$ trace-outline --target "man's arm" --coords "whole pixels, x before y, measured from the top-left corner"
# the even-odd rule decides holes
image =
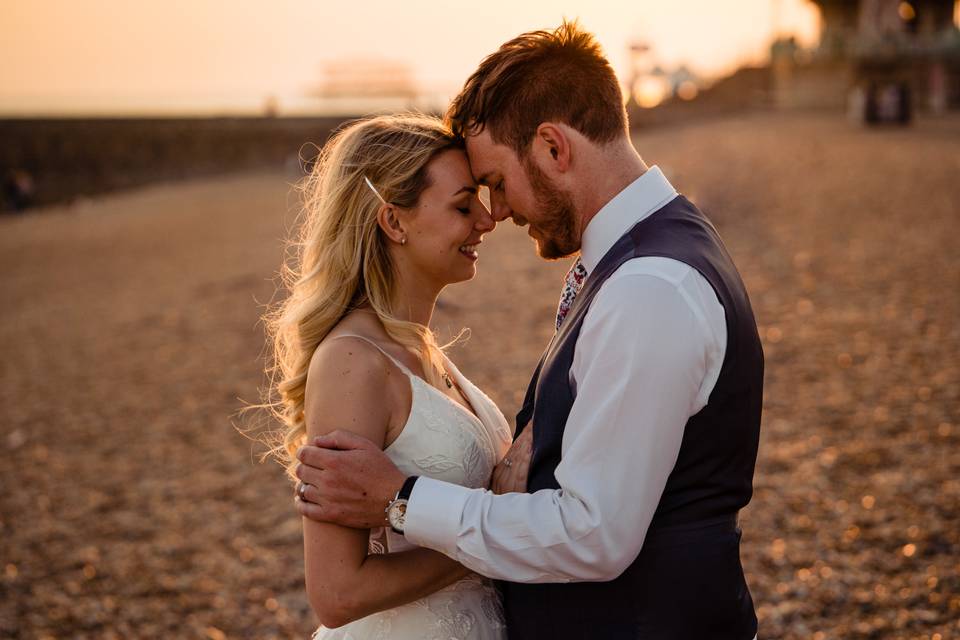
[[[412,542],[440,551],[485,575],[521,582],[603,581],[617,576],[636,558],[680,447],[685,421],[705,404],[723,358],[726,336],[723,310],[709,284],[690,267],[660,271],[664,278],[637,271],[635,264],[663,259],[631,260],[603,285],[585,319],[574,360],[573,374],[578,383],[577,396],[566,424],[561,463],[554,472],[562,489],[500,496],[420,477],[407,508],[406,535]],[[308,519],[364,528],[383,521],[384,507],[403,482],[403,474],[369,441],[339,429],[298,451],[298,477],[317,486],[308,492],[308,500],[297,502],[297,510]]]
[[[577,395],[566,424],[561,461],[555,472],[561,489],[499,496],[421,477],[415,486],[407,511],[406,536],[411,542],[441,551],[481,574],[517,582],[605,581],[619,576],[638,554],[669,475],[675,463],[687,419],[703,405],[701,390],[710,359],[717,356],[717,333],[681,284],[650,275],[633,274],[620,277],[616,273],[600,290],[585,319],[578,343],[573,372],[577,382]],[[703,278],[688,267],[684,277]]]

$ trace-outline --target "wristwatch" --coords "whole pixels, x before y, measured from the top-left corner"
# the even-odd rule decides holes
[[[388,505],[386,509],[387,518],[392,530],[398,534],[403,534],[407,504],[418,476],[410,476],[405,481],[393,500]]]

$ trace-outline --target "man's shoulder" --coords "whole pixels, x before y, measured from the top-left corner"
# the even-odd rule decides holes
[[[630,259],[617,268],[601,286],[587,316],[599,314],[652,314],[679,319],[688,314],[706,321],[710,325],[719,328],[724,321],[723,307],[712,285],[695,267],[676,259],[662,256],[645,256]]]
[[[655,278],[676,286],[688,278],[701,275],[694,267],[678,259],[662,256],[641,256],[626,260],[607,278],[603,285],[623,280],[642,287],[647,278]]]

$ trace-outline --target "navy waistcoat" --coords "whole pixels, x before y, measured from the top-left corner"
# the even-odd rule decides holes
[[[605,638],[751,640],[758,626],[751,597],[744,578],[739,555],[740,530],[736,523],[736,512],[749,502],[758,447],[763,383],[763,354],[746,289],[715,228],[697,208],[681,195],[622,235],[589,275],[559,331],[547,348],[529,386],[523,407],[517,417],[517,435],[531,418],[535,427],[528,491],[559,487],[553,473],[560,461],[564,427],[575,397],[568,380],[575,347],[587,309],[603,282],[626,261],[636,257],[659,256],[678,260],[696,269],[710,283],[724,309],[727,332],[726,350],[720,374],[706,406],[686,422],[677,462],[671,472],[638,556],[621,575],[612,581],[557,584],[501,583],[510,640]],[[610,482],[618,481],[616,469],[610,469]],[[617,446],[613,443],[597,442],[596,447]]]

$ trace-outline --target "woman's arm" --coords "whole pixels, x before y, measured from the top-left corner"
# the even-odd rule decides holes
[[[470,574],[470,570],[440,553],[423,548],[395,553],[368,555],[359,570],[335,599],[335,608],[320,616],[321,622],[325,627],[334,628],[375,613],[406,604],[431,594],[448,585]]]
[[[367,554],[369,531],[322,523],[303,518],[306,584],[310,604],[324,626],[336,627],[376,612],[405,604],[431,593],[467,575],[469,571],[454,561],[434,551],[417,549],[395,554],[371,555]],[[383,447],[388,427],[399,419],[405,420],[409,401],[403,403],[389,393],[396,374],[389,369],[382,355],[363,342],[344,338],[323,343],[313,356],[308,372],[305,395],[305,417],[308,440],[342,427],[363,436]]]

